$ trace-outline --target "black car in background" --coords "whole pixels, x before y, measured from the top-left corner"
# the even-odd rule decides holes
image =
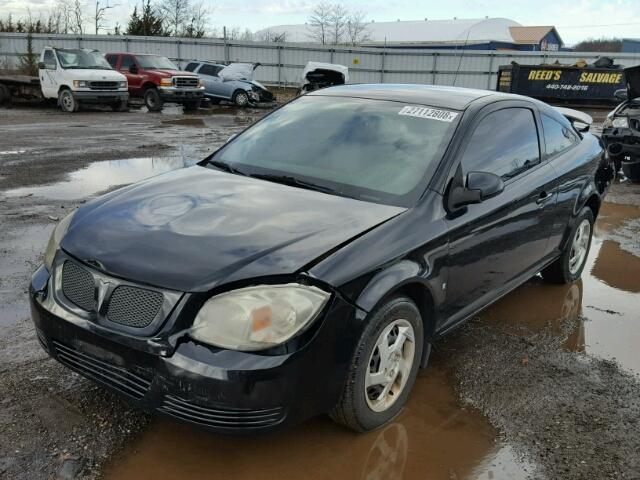
[[[426,366],[433,343],[466,319],[540,272],[546,281],[565,283],[579,278],[589,250],[594,221],[613,173],[595,136],[579,132],[553,108],[529,98],[495,92],[419,85],[352,85],[324,89],[300,97],[258,121],[198,165],[163,175],[117,190],[85,204],[61,222],[51,237],[43,264],[31,278],[32,314],[39,340],[49,354],[72,369],[123,394],[142,407],[222,432],[247,432],[276,428],[328,411],[336,421],[358,431],[371,430],[394,418],[408,398],[419,368]]]

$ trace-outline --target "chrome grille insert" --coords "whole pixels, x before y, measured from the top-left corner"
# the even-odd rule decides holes
[[[194,88],[198,86],[198,77],[194,76],[189,76],[187,77],[174,77],[174,81],[176,86],[179,87]]]

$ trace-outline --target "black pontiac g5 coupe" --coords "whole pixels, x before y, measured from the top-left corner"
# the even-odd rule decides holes
[[[298,98],[254,124],[196,166],[158,176],[93,199],[59,223],[48,244],[43,265],[35,272],[31,284],[32,314],[38,337],[49,354],[70,368],[121,393],[140,406],[221,432],[248,432],[277,428],[327,411],[338,422],[358,431],[373,430],[396,416],[409,396],[419,368],[427,365],[432,344],[445,333],[539,272],[550,282],[572,282],[580,276],[589,250],[594,221],[613,175],[596,136],[580,132],[553,108],[529,98],[486,91],[415,85],[353,85],[324,89]]]

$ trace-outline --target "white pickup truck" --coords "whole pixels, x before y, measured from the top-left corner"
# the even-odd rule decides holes
[[[124,75],[114,70],[105,59],[102,53],[96,50],[45,47],[41,53],[38,65],[38,77],[19,75],[0,76],[0,104],[8,101],[11,97],[55,99],[62,110],[68,112],[77,112],[82,104],[106,104],[118,111],[127,111],[129,97],[127,80]]]

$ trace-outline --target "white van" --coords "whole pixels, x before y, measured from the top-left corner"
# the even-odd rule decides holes
[[[121,111],[127,110],[129,97],[126,77],[113,69],[105,59],[102,53],[96,50],[44,47],[38,65],[40,82],[42,94],[46,99],[57,99],[58,104],[63,111],[72,112],[78,111],[81,104],[94,104],[98,103],[111,105],[114,110]]]

